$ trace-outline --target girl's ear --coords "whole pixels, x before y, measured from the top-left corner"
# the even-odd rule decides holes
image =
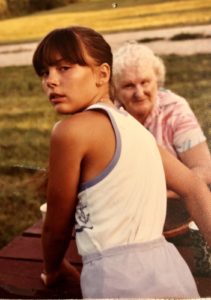
[[[104,63],[99,66],[98,65],[97,72],[97,77],[96,86],[99,87],[106,83],[108,83],[110,79],[111,73],[110,66],[106,63]]]

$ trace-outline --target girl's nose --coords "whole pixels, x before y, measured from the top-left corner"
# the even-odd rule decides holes
[[[59,81],[58,76],[55,70],[49,70],[48,74],[46,78],[46,84],[49,88],[50,87],[58,85]]]

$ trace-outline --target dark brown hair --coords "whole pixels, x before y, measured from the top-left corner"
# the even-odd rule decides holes
[[[59,53],[64,60],[71,62],[69,63],[78,64],[84,66],[91,65],[88,63],[87,56],[91,57],[96,65],[100,65],[107,62],[110,67],[112,74],[112,62],[113,58],[110,45],[106,42],[102,35],[90,28],[77,26],[72,26],[74,27],[69,27],[56,29],[47,34],[41,41],[38,46],[33,56],[33,65],[36,72],[38,76],[41,76],[43,71],[47,66],[54,65],[56,62],[56,57]]]

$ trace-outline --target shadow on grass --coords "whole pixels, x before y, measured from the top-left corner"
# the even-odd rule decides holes
[[[165,40],[174,41],[182,41],[198,39],[206,39],[211,38],[211,35],[207,35],[198,33],[179,33],[181,34],[176,34],[169,38],[159,37],[149,38],[145,38],[137,40],[138,43],[145,43]]]
[[[41,217],[39,209],[40,206],[44,201],[38,192],[40,181],[43,171],[33,170],[29,168],[11,167],[0,167],[0,174],[2,175],[0,179],[0,201],[1,205],[0,224],[0,248],[7,244],[14,236],[21,234],[24,229],[30,226]]]

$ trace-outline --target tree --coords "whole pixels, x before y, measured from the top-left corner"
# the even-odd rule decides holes
[[[8,16],[9,10],[8,12],[8,8],[7,1],[5,0],[0,0],[0,18],[2,18]]]

